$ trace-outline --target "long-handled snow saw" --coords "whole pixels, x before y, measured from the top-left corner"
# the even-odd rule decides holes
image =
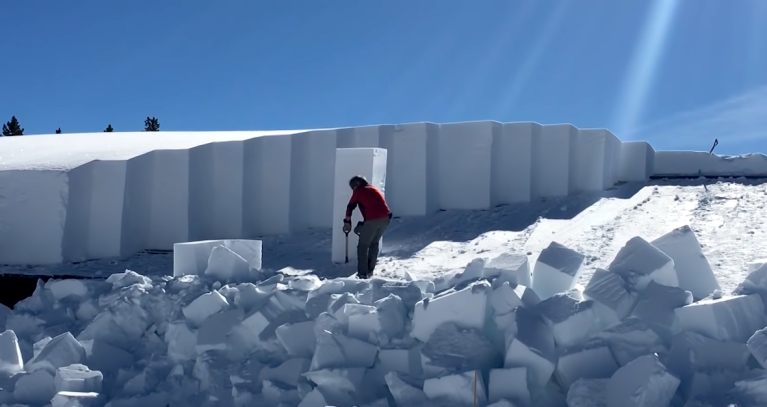
[[[344,232],[345,234],[345,263],[349,263],[348,251],[349,245],[349,232]]]

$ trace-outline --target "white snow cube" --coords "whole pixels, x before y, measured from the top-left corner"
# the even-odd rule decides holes
[[[600,322],[601,328],[607,328],[617,324],[624,318],[630,314],[637,300],[637,296],[636,292],[632,292],[627,289],[625,280],[617,274],[603,269],[597,268],[594,273],[583,293],[584,297],[593,301],[594,303],[593,309]]]
[[[570,290],[562,293],[555,294],[537,305],[536,309],[540,314],[545,322],[551,327],[557,347],[565,347],[585,340],[598,330],[599,326],[593,308],[593,301],[589,300],[584,301],[580,299],[580,293],[574,290]]]
[[[656,407],[669,405],[680,383],[679,379],[672,375],[658,359],[657,355],[644,355],[617,370],[609,380],[606,387],[606,398],[608,407]]]
[[[80,364],[74,364],[65,367],[61,367],[56,370],[56,374],[54,381],[56,392],[68,391],[73,392],[91,392],[100,393],[102,389],[103,374],[98,371],[92,371],[85,366]]]
[[[532,289],[538,294],[541,299],[545,299],[555,294],[573,289],[582,271],[582,266],[585,256],[556,242],[552,241],[548,247],[541,251],[534,268],[533,274]]]
[[[312,358],[316,344],[314,329],[315,325],[315,321],[306,321],[292,324],[284,324],[276,328],[275,333],[279,341],[283,346],[289,355],[296,357]]]
[[[600,333],[599,337],[605,339],[609,346],[617,362],[622,366],[643,355],[666,352],[666,347],[663,341],[656,332],[649,327],[646,323],[635,317],[628,317],[619,324],[612,327]]]
[[[5,376],[11,376],[22,371],[24,366],[22,356],[20,351],[18,339],[13,331],[8,330],[0,334],[0,377]]]
[[[530,405],[530,393],[527,387],[527,369],[523,367],[519,368],[501,369],[493,369],[489,371],[488,390],[488,402],[493,403],[503,400],[513,401],[523,406]]]
[[[80,392],[60,391],[50,401],[51,403],[51,407],[99,407],[104,405],[105,397],[99,393],[91,392]]]
[[[484,265],[483,277],[489,279],[495,278],[499,282],[508,282],[529,287],[531,286],[532,280],[527,255],[519,254],[504,253],[494,258]]]
[[[606,389],[609,379],[579,379],[571,385],[567,394],[566,399],[567,407],[607,407]]]
[[[617,274],[624,278],[633,289],[640,291],[644,289],[651,280],[664,285],[675,287],[680,285],[675,271],[673,259],[640,237],[634,237],[623,246],[607,269]]]
[[[748,340],[746,344],[750,352],[756,360],[763,368],[767,369],[767,327],[756,331]]]
[[[426,299],[416,302],[412,325],[411,336],[425,343],[438,326],[447,322],[452,322],[461,328],[468,329],[472,328],[480,330],[484,328],[487,305],[487,299],[490,292],[490,285],[485,281],[479,281],[460,291],[451,291],[437,296],[430,300]]]
[[[723,341],[732,341],[744,343],[758,330],[765,326],[764,304],[758,294],[731,296],[716,299],[706,299],[674,310],[683,330],[692,331]]]
[[[504,368],[527,367],[528,388],[542,389],[550,379],[555,369],[556,363],[556,353],[552,331],[536,314],[524,308],[518,308],[515,314],[515,335],[508,333],[504,363]]]
[[[658,333],[664,341],[668,342],[673,335],[679,332],[678,319],[676,315],[675,310],[680,307],[691,304],[693,300],[692,294],[678,287],[671,287],[659,284],[654,281],[651,281],[639,295],[636,305],[632,311],[632,315],[641,319]]]
[[[202,295],[201,295],[194,300],[188,305],[182,309],[184,316],[196,326],[200,326],[205,319],[218,312],[228,307],[228,303],[225,297],[217,291],[213,291]]]
[[[609,378],[616,372],[619,367],[612,353],[608,344],[604,339],[598,338],[594,338],[584,343],[576,345],[560,350],[558,357],[558,362],[556,367],[555,374],[558,383],[566,390],[576,381],[583,378],[588,379]]]
[[[325,332],[317,337],[317,344],[311,364],[311,370],[315,370],[331,368],[339,368],[370,367],[374,365],[378,350],[376,346],[353,338],[338,334],[332,334]]]
[[[669,256],[674,262],[674,266],[680,287],[685,290],[690,291],[696,299],[705,298],[715,291],[721,289],[708,261],[702,252],[700,244],[691,228],[686,225],[670,232],[651,242],[651,244]]]
[[[452,404],[450,405],[470,407],[474,405],[476,395],[476,406],[486,406],[487,400],[484,382],[481,371],[470,371],[437,378],[428,379],[424,381],[423,392],[431,399],[439,399]]]
[[[30,372],[40,369],[46,369],[53,375],[57,368],[77,364],[85,363],[86,359],[86,352],[82,345],[68,332],[67,332],[50,340],[39,353],[26,364],[25,369]]]

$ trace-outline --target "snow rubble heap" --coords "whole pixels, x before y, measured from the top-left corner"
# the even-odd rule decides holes
[[[33,295],[14,308],[0,312],[0,405],[147,407],[186,406],[274,406],[287,407],[356,406],[379,407],[432,406],[531,407],[721,407],[733,404],[742,407],[767,405],[767,264],[749,265],[750,276],[729,296],[721,293],[691,228],[679,228],[653,243],[638,237],[629,240],[606,269],[597,269],[584,289],[576,285],[584,256],[558,243],[550,246],[540,265],[528,266],[526,255],[506,254],[500,259],[475,259],[458,275],[437,281],[321,280],[314,276],[275,276],[256,284],[213,281],[214,276],[191,275],[151,279],[131,271],[110,276],[106,281],[54,280],[39,284]]]

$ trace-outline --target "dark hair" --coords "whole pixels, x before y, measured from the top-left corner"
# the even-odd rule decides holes
[[[363,187],[369,185],[369,184],[365,177],[358,175],[353,177],[352,177],[349,182],[350,187],[356,184]]]

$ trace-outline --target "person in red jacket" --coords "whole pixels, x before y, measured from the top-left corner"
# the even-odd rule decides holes
[[[359,236],[357,251],[358,262],[357,273],[358,278],[367,278],[371,277],[375,268],[380,248],[380,241],[390,222],[392,214],[384,197],[380,190],[370,185],[363,176],[355,176],[349,181],[349,185],[353,191],[346,212],[343,229],[344,233],[348,233],[352,230],[351,219],[353,210],[358,207],[364,220],[354,230]]]

